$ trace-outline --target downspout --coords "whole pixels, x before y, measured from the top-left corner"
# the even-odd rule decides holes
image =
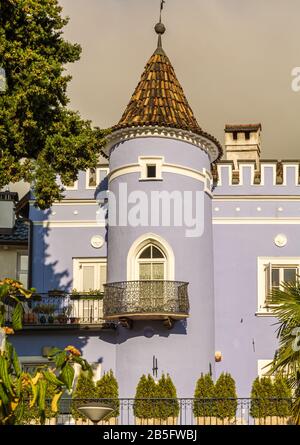
[[[32,286],[32,263],[33,243],[33,223],[31,219],[22,217],[21,219],[29,225],[28,238],[28,288],[30,289]]]

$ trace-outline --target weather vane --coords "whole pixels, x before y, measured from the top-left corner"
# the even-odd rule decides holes
[[[161,23],[161,21],[162,11],[164,6],[165,0],[161,0],[160,6],[160,10],[159,23]]]

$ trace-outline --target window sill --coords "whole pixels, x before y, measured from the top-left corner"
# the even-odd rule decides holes
[[[139,178],[140,183],[141,182],[150,181],[163,181],[163,179],[161,178]]]
[[[267,310],[261,309],[255,313],[255,316],[258,317],[269,317],[276,318],[276,317],[272,310]]]

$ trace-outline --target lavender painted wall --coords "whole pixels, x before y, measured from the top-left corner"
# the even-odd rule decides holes
[[[275,318],[265,315],[258,316],[258,257],[300,257],[300,226],[283,225],[246,225],[216,224],[213,231],[214,237],[215,302],[216,350],[220,350],[223,355],[223,361],[215,365],[218,376],[222,371],[230,371],[237,381],[238,393],[240,397],[249,397],[252,382],[256,378],[258,370],[258,360],[265,360],[272,359],[277,347]],[[288,244],[283,248],[278,248],[274,243],[274,238],[279,233],[285,233],[288,239]]]
[[[33,278],[32,283],[38,292],[46,292],[52,289],[58,289],[71,290],[73,287],[73,258],[105,258],[107,255],[106,242],[101,249],[92,248],[90,240],[93,235],[101,235],[105,240],[106,236],[106,231],[105,227],[62,227],[44,228],[40,226],[34,226],[33,241]]]

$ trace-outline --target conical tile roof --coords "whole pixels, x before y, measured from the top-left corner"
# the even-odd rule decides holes
[[[121,128],[133,126],[155,125],[176,128],[196,132],[202,132],[189,105],[182,88],[177,78],[169,59],[162,49],[158,48],[151,57],[146,65],[140,81],[136,88],[124,113],[116,128]]]
[[[161,45],[161,37],[159,34],[158,45],[156,50],[150,58],[146,65],[140,80],[118,124],[111,129],[114,131],[132,127],[155,126],[185,130],[205,137],[217,146],[219,154],[218,159],[222,156],[222,148],[219,142],[212,136],[201,129],[186,98],[183,90],[177,78],[173,67],[169,59],[165,53]]]

